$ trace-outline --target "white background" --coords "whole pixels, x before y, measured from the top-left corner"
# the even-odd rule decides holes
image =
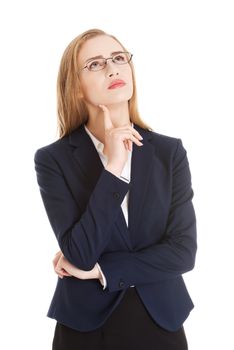
[[[57,279],[52,268],[52,260],[58,246],[44,210],[36,181],[33,159],[36,149],[56,140],[56,105],[55,90],[58,67],[62,53],[70,41],[81,32],[96,27],[113,34],[132,52],[136,71],[139,105],[142,118],[160,133],[181,138],[189,157],[194,193],[194,205],[197,213],[199,247],[195,269],[184,276],[195,307],[184,325],[187,335],[190,350],[217,349],[233,349],[233,315],[234,311],[233,262],[233,194],[233,129],[231,122],[233,118],[234,68],[234,20],[233,1],[198,0],[194,1],[144,1],[138,4],[132,1],[68,1],[57,0],[37,1],[7,1],[0,4],[0,27],[1,148],[1,279],[1,349],[50,350],[55,322],[46,317]]]

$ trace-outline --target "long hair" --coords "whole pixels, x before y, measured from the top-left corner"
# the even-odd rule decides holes
[[[79,97],[80,85],[79,77],[77,73],[78,69],[77,58],[82,45],[88,40],[100,35],[107,35],[111,37],[119,43],[123,47],[124,51],[127,51],[125,47],[121,44],[117,38],[99,29],[91,29],[82,33],[71,41],[65,50],[62,57],[60,64],[57,81],[57,126],[60,139],[61,138],[69,134],[81,125],[87,122],[88,118],[88,111],[82,98]],[[132,61],[129,62],[132,71],[133,85],[133,92],[132,96],[128,102],[130,119],[134,123],[147,130],[152,130],[152,128],[145,123],[140,117],[137,105],[137,100],[136,83],[134,69]]]

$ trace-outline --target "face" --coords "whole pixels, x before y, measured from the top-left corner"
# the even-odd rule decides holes
[[[83,97],[87,106],[98,106],[99,104],[110,105],[126,102],[132,97],[133,91],[132,71],[129,63],[120,65],[116,64],[112,60],[108,60],[104,69],[96,71],[90,71],[86,68],[80,71],[79,75],[81,90],[81,97]],[[119,43],[109,36],[101,35],[94,38],[87,40],[83,45],[79,53],[78,60],[78,65],[79,69],[83,68],[87,63],[87,60],[96,56],[103,56],[103,58],[108,58],[112,56],[112,52],[121,51],[125,51]],[[118,85],[118,87],[110,89],[109,86],[116,78],[124,81],[126,85]]]

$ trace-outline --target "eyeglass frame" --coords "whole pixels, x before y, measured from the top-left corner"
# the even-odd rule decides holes
[[[111,59],[113,63],[117,64],[118,65],[123,65],[128,63],[132,60],[133,54],[129,52],[125,51],[121,52],[119,52],[113,56],[108,58],[101,58],[101,59],[105,60],[105,64],[104,64],[103,68],[99,69],[95,71],[95,70],[93,71],[88,68],[88,63],[89,63],[96,60],[100,59],[100,58],[91,60],[82,68],[76,73],[79,74],[82,70],[86,68],[91,72],[96,72],[102,70],[106,67],[107,63],[108,62],[106,61]],[[120,54],[121,54],[124,53],[130,54],[130,58],[127,62],[121,63],[117,63],[113,61],[113,59],[114,57],[119,55]]]

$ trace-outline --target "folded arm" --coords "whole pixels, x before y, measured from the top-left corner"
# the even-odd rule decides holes
[[[111,227],[115,221],[120,209],[121,204],[131,185],[120,179],[105,169],[103,169],[88,202],[85,211],[81,211],[66,183],[65,179],[59,166],[51,154],[46,149],[39,149],[35,154],[34,160],[37,178],[42,198],[50,223],[58,241],[59,246],[63,254],[71,264],[83,270],[89,270],[93,269],[98,259],[104,250],[111,237]]]

